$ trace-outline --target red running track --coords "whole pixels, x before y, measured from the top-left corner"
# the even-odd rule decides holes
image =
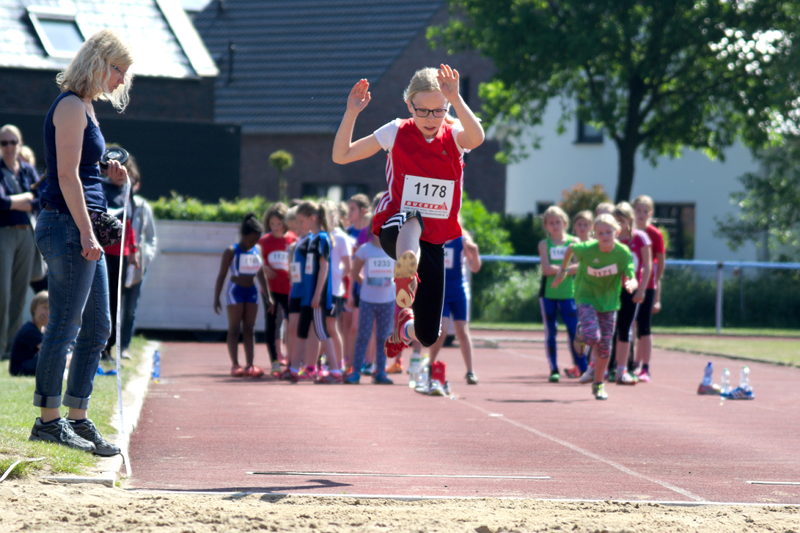
[[[373,386],[366,377],[359,386],[296,384],[271,380],[230,379],[224,344],[170,343],[162,345],[161,383],[152,383],[130,449],[134,474],[130,484],[133,488],[199,491],[250,491],[266,493],[421,496],[457,496],[780,503],[800,504],[800,369],[750,362],[755,401],[727,401],[695,395],[707,359],[713,361],[718,375],[726,365],[736,380],[742,363],[726,359],[655,350],[652,367],[654,382],[631,387],[608,385],[609,401],[594,401],[589,387],[567,379],[558,384],[547,383],[547,368],[542,344],[505,341],[497,348],[477,348],[475,355],[479,386],[466,386],[459,351],[453,348],[442,351],[456,399],[425,397],[406,388],[406,376],[395,375],[395,386]],[[256,357],[266,358],[260,346]]]

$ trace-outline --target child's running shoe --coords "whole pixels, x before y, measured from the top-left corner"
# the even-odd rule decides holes
[[[291,370],[291,368],[286,368],[280,375],[278,379],[288,381],[292,383],[296,383],[299,381],[299,377],[297,373]]]
[[[360,384],[360,373],[356,372],[348,372],[344,378],[343,383],[345,384],[356,385]]]
[[[471,371],[466,373],[465,378],[468,385],[477,385],[479,381],[478,378],[474,372]]]
[[[245,375],[252,378],[261,378],[264,374],[264,370],[257,366],[253,365],[245,368]]]
[[[403,371],[402,365],[400,357],[397,357],[393,363],[386,369],[386,374],[401,374]]]
[[[736,387],[727,393],[721,394],[722,398],[733,400],[753,400],[754,398],[753,392],[750,388]]]
[[[410,251],[406,251],[396,260],[394,271],[394,279],[396,287],[396,305],[402,309],[412,307],[419,280],[417,273],[418,263],[416,255]]]
[[[361,374],[368,375],[370,375],[374,374],[375,368],[375,367],[374,363],[364,363],[362,366],[361,370]]]
[[[245,369],[239,365],[235,365],[231,367],[230,375],[233,377],[242,377],[246,376]]]
[[[297,376],[299,380],[304,381],[313,381],[317,376],[317,371],[315,367],[311,366],[307,366],[299,371]]]
[[[410,346],[403,339],[402,332],[409,321],[413,320],[414,316],[412,310],[408,308],[396,308],[395,311],[396,312],[393,329],[391,335],[385,340],[384,347],[387,357],[392,358],[399,356],[406,347]]]
[[[569,368],[565,369],[564,374],[569,378],[574,378],[572,379],[578,378],[581,376],[581,372],[577,366],[576,366]]]
[[[596,400],[607,400],[608,396],[605,390],[604,383],[594,383],[592,386],[592,393]]]
[[[448,381],[442,382],[437,379],[432,378],[430,381],[429,391],[428,394],[432,396],[439,396],[441,397],[450,395],[450,390]]]
[[[590,383],[594,381],[594,368],[591,366],[589,366],[586,371],[582,374],[578,380],[579,383],[583,384]]]
[[[611,369],[606,372],[605,378],[606,378],[608,382],[615,382],[617,379],[617,374],[615,370]]]
[[[648,383],[651,381],[651,377],[648,370],[641,369],[636,375],[639,381],[641,382]]]
[[[394,383],[393,381],[384,374],[383,375],[379,374],[375,374],[377,375],[373,377],[372,382],[373,384],[382,385],[393,385]]]
[[[282,372],[282,366],[280,362],[276,360],[271,363],[271,375],[276,378],[280,376]]]
[[[552,370],[549,376],[548,381],[551,383],[558,383],[560,380],[560,374],[558,370]]]
[[[637,383],[637,379],[629,372],[625,371],[617,374],[616,383],[618,385],[634,385]]]
[[[327,373],[323,374],[317,374],[314,381],[315,384],[339,384],[343,383],[343,377],[341,373]]]

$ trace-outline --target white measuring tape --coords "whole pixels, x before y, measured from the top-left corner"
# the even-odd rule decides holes
[[[115,357],[119,422],[120,436],[125,437],[127,433],[127,428],[125,424],[122,380],[121,367],[121,353],[122,303],[123,272],[127,269],[123,269],[128,208],[130,203],[130,179],[126,178],[123,193],[124,198],[123,205],[122,230],[120,244],[120,256],[117,285],[116,331],[115,348]],[[121,446],[121,452],[127,475],[132,476],[132,469],[126,445],[124,450]]]

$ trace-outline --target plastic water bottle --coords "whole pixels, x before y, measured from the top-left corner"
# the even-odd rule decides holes
[[[731,389],[730,380],[730,372],[728,368],[724,368],[722,374],[720,385],[720,392],[722,395],[729,394]]]
[[[750,385],[749,378],[750,370],[748,366],[744,366],[741,370],[740,377],[740,382],[739,387],[742,391],[749,392],[752,390]]]
[[[155,350],[153,356],[153,362],[151,378],[156,381],[160,379],[160,354],[159,350]]]
[[[702,384],[707,387],[712,386],[713,380],[713,364],[709,361],[706,366],[704,372],[704,376],[702,380]]]

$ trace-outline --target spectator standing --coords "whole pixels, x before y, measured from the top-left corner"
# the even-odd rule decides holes
[[[34,237],[35,212],[39,210],[39,202],[31,188],[39,179],[34,167],[22,160],[19,155],[23,142],[21,131],[15,125],[7,124],[0,127],[0,212],[0,298],[0,360],[8,357],[11,341],[22,324],[26,295],[32,276],[35,259],[37,252]]]
[[[128,169],[133,195],[133,209],[132,228],[137,246],[136,256],[126,270],[122,295],[123,312],[121,337],[123,358],[130,358],[128,351],[135,328],[135,319],[142,286],[150,266],[157,252],[157,236],[154,216],[150,205],[145,198],[137,194],[141,188],[141,176],[134,155],[130,155],[124,166]]]
[[[104,234],[111,224],[106,212],[107,205],[98,162],[105,149],[105,142],[93,106],[93,100],[108,100],[120,112],[126,108],[132,77],[128,70],[133,61],[128,47],[110,30],[102,30],[89,38],[81,47],[72,61],[56,78],[62,91],[48,111],[44,124],[44,142],[47,173],[40,195],[43,207],[36,226],[36,243],[48,265],[50,317],[39,354],[33,403],[42,410],[32,429],[30,439],[49,441],[102,455],[118,455],[119,448],[105,440],[87,416],[89,403],[101,352],[106,344],[110,330],[107,271],[102,247],[97,234]],[[68,420],[61,419],[62,388],[67,352],[74,343],[64,403],[69,409]],[[110,161],[106,174],[111,178],[126,176],[128,171],[117,162]]]

